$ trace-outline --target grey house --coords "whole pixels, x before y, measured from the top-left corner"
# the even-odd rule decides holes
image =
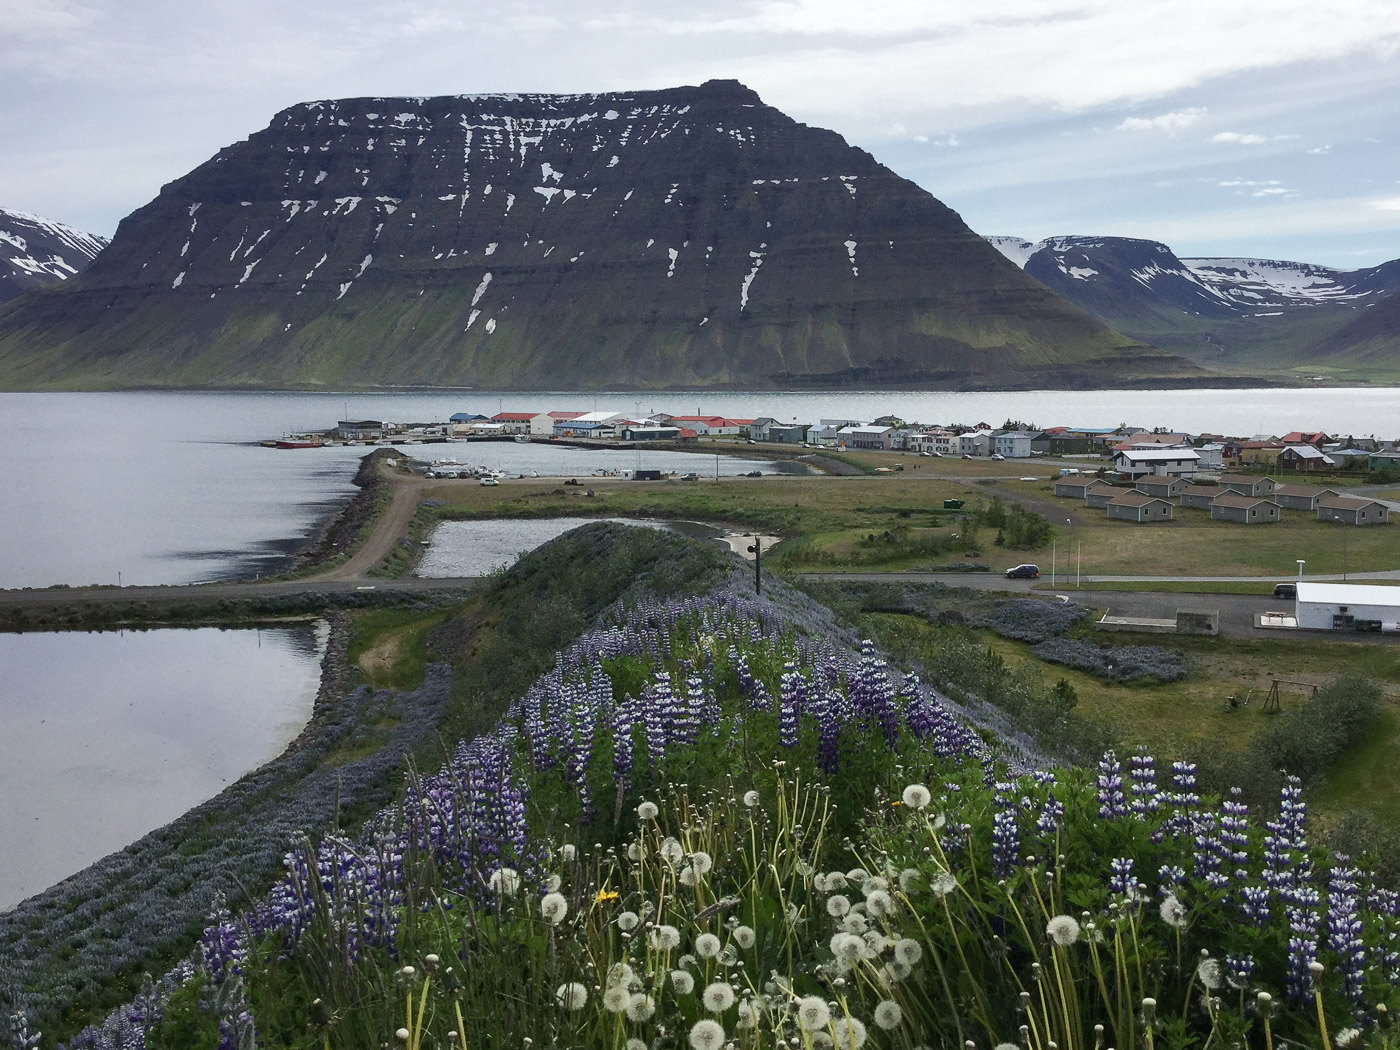
[[[1355,525],[1385,524],[1388,520],[1389,507],[1377,501],[1337,496],[1321,498],[1316,505],[1317,519],[1325,521],[1335,521]]]
[[[1336,490],[1314,486],[1279,484],[1273,494],[1273,499],[1286,509],[1315,511],[1319,500],[1326,498],[1337,498],[1342,494]]]
[[[1281,511],[1279,504],[1265,497],[1244,495],[1237,492],[1228,492],[1216,497],[1210,506],[1211,519],[1232,521],[1249,524],[1276,522],[1280,519]]]
[[[1183,508],[1202,509],[1209,509],[1216,498],[1222,495],[1232,493],[1232,490],[1216,485],[1190,485],[1180,492],[1180,504]]]
[[[1084,492],[1084,501],[1086,508],[1095,509],[1104,509],[1120,493],[1132,490],[1126,490],[1106,484],[1099,486],[1091,486]]]
[[[1255,497],[1272,497],[1278,485],[1273,479],[1266,477],[1243,475],[1226,475],[1220,479],[1219,484],[1223,487],[1243,495]]]
[[[1180,477],[1145,476],[1137,479],[1135,483],[1135,488],[1138,492],[1155,498],[1169,500],[1176,499],[1186,489],[1191,486],[1188,481]]]
[[[1115,487],[1099,478],[1091,477],[1071,477],[1057,478],[1054,485],[1054,492],[1056,496],[1081,499],[1091,490],[1096,489],[1107,490],[1111,492],[1116,491]]]
[[[1160,521],[1172,521],[1174,506],[1169,500],[1133,491],[1125,491],[1111,499],[1106,503],[1107,518],[1139,522]]]

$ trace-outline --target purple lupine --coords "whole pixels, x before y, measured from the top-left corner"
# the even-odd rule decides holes
[[[1289,930],[1287,957],[1288,966],[1287,987],[1289,997],[1296,1001],[1306,998],[1312,991],[1310,966],[1317,958],[1318,943],[1317,936],[1320,900],[1318,892],[1309,886],[1289,885],[1280,891]]]
[[[1365,977],[1366,953],[1362,935],[1363,925],[1359,912],[1361,872],[1351,867],[1335,866],[1328,871],[1327,919],[1327,946],[1338,958],[1336,969],[1343,982],[1344,993],[1354,1005],[1361,1003]]]
[[[779,706],[779,744],[786,748],[796,747],[798,743],[798,721],[799,713],[806,705],[807,684],[805,679],[790,661],[784,665],[781,683]]]
[[[633,766],[633,726],[631,708],[624,702],[614,707],[611,720],[614,779],[621,784],[628,784]]]
[[[1052,791],[1047,793],[1045,802],[1041,808],[1036,823],[1036,831],[1043,836],[1052,837],[1063,825],[1065,814],[1065,808]]]
[[[1134,875],[1134,862],[1133,858],[1118,857],[1111,859],[1109,887],[1111,893],[1127,897],[1133,896],[1136,892],[1137,885]]]
[[[1138,751],[1129,759],[1129,811],[1136,815],[1144,815],[1156,812],[1161,807],[1156,780],[1155,760],[1152,755],[1144,751]]]
[[[1248,954],[1244,955],[1230,954],[1225,957],[1225,975],[1228,982],[1236,989],[1241,989],[1247,986],[1256,968],[1254,957]]]
[[[1159,895],[1163,897],[1172,896],[1180,897],[1180,890],[1186,879],[1186,873],[1184,869],[1175,865],[1163,865],[1158,869]]]
[[[1099,806],[1099,815],[1101,819],[1110,819],[1127,816],[1128,812],[1126,797],[1124,793],[1121,767],[1114,752],[1110,750],[1100,759],[1097,786]]]
[[[1240,801],[1241,791],[1235,786],[1222,804],[1219,839],[1222,849],[1222,858],[1236,882],[1242,882],[1249,877],[1245,866],[1248,862],[1248,806]]]
[[[1256,929],[1262,929],[1267,925],[1270,914],[1270,905],[1271,890],[1265,885],[1247,885],[1240,888],[1240,905],[1244,916]]]
[[[1015,869],[1019,861],[1019,832],[1017,824],[1016,784],[1008,782],[996,782],[994,790],[993,802],[994,810],[992,821],[992,868],[994,875],[1000,878],[1008,877]]]

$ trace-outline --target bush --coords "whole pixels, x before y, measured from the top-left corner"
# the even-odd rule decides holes
[[[1071,602],[1064,603],[1048,600],[1018,599],[1001,603],[992,612],[969,620],[975,626],[989,628],[1002,637],[1035,644],[1065,634],[1078,624],[1087,613],[1084,608]]]
[[[1064,665],[1110,681],[1123,682],[1144,679],[1163,683],[1177,681],[1187,676],[1189,672],[1183,652],[1152,646],[1134,646],[1108,647],[1082,641],[1063,638],[1050,638],[1037,644],[1030,652],[1039,659]]]

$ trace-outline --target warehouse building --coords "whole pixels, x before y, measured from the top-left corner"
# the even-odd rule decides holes
[[[1297,584],[1295,611],[1298,627],[1304,629],[1375,632],[1392,632],[1400,630],[1400,587],[1301,581]]]

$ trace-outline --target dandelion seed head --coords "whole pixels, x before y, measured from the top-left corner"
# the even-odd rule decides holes
[[[860,1050],[866,1041],[867,1035],[865,1024],[855,1017],[847,1016],[836,1017],[832,1025],[833,1037],[833,1046],[839,1050]]]
[[[565,844],[560,847],[560,856],[563,861],[570,862],[575,861],[577,854],[576,847],[572,844]]]
[[[655,803],[648,801],[644,801],[637,806],[636,812],[639,818],[644,821],[648,821],[655,820],[659,814],[659,808]]]
[[[660,854],[665,861],[674,868],[684,859],[684,848],[677,838],[667,836],[660,845]]]
[[[706,1009],[713,1013],[722,1013],[730,1008],[734,1004],[735,998],[733,990],[728,983],[716,982],[707,986],[702,994],[702,1001]]]
[[[1046,932],[1050,939],[1058,946],[1067,947],[1073,944],[1078,940],[1080,933],[1080,926],[1077,920],[1068,915],[1057,915],[1047,923]]]
[[[577,982],[567,982],[559,986],[556,990],[555,996],[557,1004],[566,1010],[575,1011],[581,1010],[587,1004],[588,991],[585,985]]]
[[[718,1050],[724,1044],[726,1037],[724,1028],[717,1022],[711,1019],[702,1019],[693,1025],[689,1033],[689,1040],[692,1050]]]
[[[608,987],[603,993],[602,1004],[605,1010],[612,1013],[620,1013],[626,1010],[631,1002],[632,992],[623,983]]]
[[[745,1000],[739,1004],[736,1026],[737,1030],[750,1030],[756,1028],[760,1021],[760,1008],[758,1004],[750,1000]]]
[[[759,793],[755,790],[749,790],[743,796],[743,801],[744,805],[750,808],[757,806],[760,798]]]
[[[948,872],[941,872],[930,882],[930,891],[936,898],[941,898],[957,889],[958,885],[957,878]]]
[[[905,787],[901,797],[905,806],[915,810],[921,810],[927,807],[931,801],[931,794],[928,788],[921,784],[912,784]]]
[[[893,902],[888,892],[880,889],[867,894],[866,903],[868,914],[877,918],[890,914],[893,909]]]
[[[695,951],[700,958],[707,959],[713,958],[718,955],[722,946],[720,940],[716,935],[707,932],[699,935],[695,941]]]
[[[1169,926],[1180,929],[1186,925],[1186,909],[1175,895],[1169,895],[1159,904],[1159,914],[1163,921]]]
[[[753,947],[756,942],[756,933],[752,928],[746,925],[739,925],[733,931],[733,937],[736,944],[742,949],[747,950]]]
[[[639,917],[635,912],[629,911],[624,911],[617,916],[616,923],[620,930],[624,932],[629,932],[637,927],[640,921]]]
[[[854,911],[844,917],[841,924],[844,931],[858,935],[863,935],[866,931],[868,927],[868,922],[865,916],[858,912]]]
[[[489,879],[489,887],[493,892],[506,896],[514,896],[518,891],[522,881],[520,875],[515,869],[508,867],[501,867],[492,873]]]
[[[697,874],[702,875],[706,874],[712,870],[713,866],[713,859],[711,855],[704,851],[696,851],[689,856],[689,865]]]
[[[626,1015],[632,1022],[642,1022],[648,1020],[655,1014],[656,1008],[655,1001],[645,994],[638,993],[631,996],[626,1008]]]
[[[1203,958],[1197,966],[1197,976],[1203,985],[1208,989],[1214,990],[1220,987],[1222,981],[1221,968],[1219,961],[1213,958]]]
[[[689,995],[693,993],[695,984],[694,977],[685,970],[677,969],[670,972],[671,983],[677,995]]]
[[[653,947],[666,951],[673,950],[679,947],[681,939],[679,930],[675,927],[664,923],[655,927],[650,933]]]
[[[805,1031],[810,1032],[824,1028],[829,1024],[831,1015],[828,1005],[821,997],[813,995],[802,998],[797,1005],[797,1016],[799,1024]]]
[[[542,917],[551,925],[558,925],[566,917],[568,910],[568,903],[564,896],[556,891],[546,895],[541,901],[540,908]]]
[[[831,872],[826,875],[826,891],[833,892],[846,889],[848,885],[849,881],[844,873],[838,872]]]
[[[862,894],[868,899],[874,892],[887,892],[889,888],[889,881],[879,876],[869,876],[861,885]]]
[[[874,1019],[877,1026],[885,1030],[891,1030],[898,1027],[902,1021],[902,1010],[898,1004],[890,1000],[885,1000],[878,1003],[875,1008]]]
[[[398,1040],[402,1042],[406,1042],[409,1040],[411,1033],[407,1028],[398,1028],[395,1034]]]
[[[628,1039],[625,1045],[625,1050],[648,1050],[646,1042],[642,1039],[633,1037]]]
[[[1348,1048],[1359,1044],[1362,1033],[1359,1029],[1352,1027],[1347,1027],[1341,1029],[1335,1033],[1333,1039],[1336,1045],[1343,1048]]]
[[[829,915],[835,918],[839,918],[846,915],[850,912],[851,904],[849,900],[846,896],[839,894],[834,894],[827,899],[826,904],[826,909]]]

